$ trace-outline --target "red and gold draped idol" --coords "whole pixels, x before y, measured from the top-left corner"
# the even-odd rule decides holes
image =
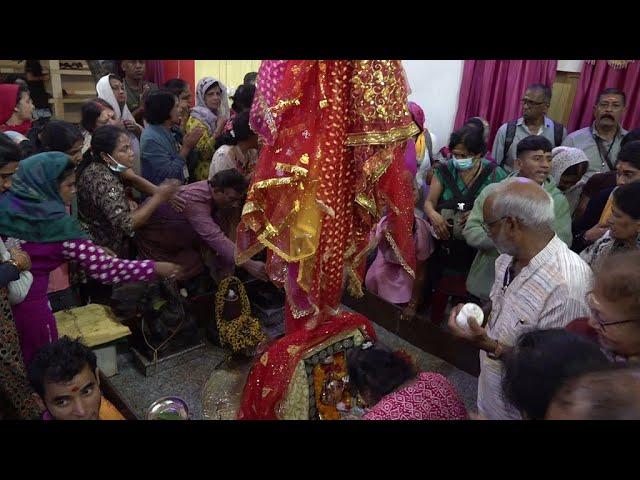
[[[323,317],[312,331],[302,327],[275,342],[260,356],[253,366],[248,376],[244,389],[240,408],[238,412],[238,419],[249,420],[272,420],[281,419],[281,408],[296,366],[306,353],[326,342],[338,339],[340,335],[358,329],[364,336],[367,341],[376,341],[377,337],[372,325],[367,318],[357,313],[344,312],[331,318]]]
[[[318,314],[335,314],[341,298],[345,274],[351,295],[360,295],[370,234],[385,208],[389,218],[389,233],[387,238],[407,272],[414,276],[415,258],[412,236],[413,215],[412,184],[404,173],[403,153],[406,140],[419,132],[407,108],[408,87],[401,62],[393,60],[367,60],[347,61],[320,60],[316,61],[263,61],[260,68],[256,93],[249,122],[264,142],[237,233],[237,263],[242,263],[264,248],[268,248],[267,271],[272,281],[285,287],[287,298],[287,333],[302,327],[313,328],[319,320]]]

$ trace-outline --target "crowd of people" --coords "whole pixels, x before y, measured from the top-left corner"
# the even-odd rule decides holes
[[[477,416],[489,419],[553,419],[640,418],[640,372],[633,364],[640,351],[640,327],[637,320],[640,294],[640,208],[640,129],[628,131],[621,126],[626,93],[609,87],[597,97],[592,125],[571,133],[547,115],[552,95],[549,86],[534,83],[523,92],[521,117],[501,125],[489,152],[490,126],[486,120],[475,116],[451,134],[447,145],[435,153],[422,108],[411,101],[407,106],[418,132],[405,144],[405,174],[413,179],[414,218],[413,235],[417,265],[414,275],[405,268],[388,236],[386,215],[372,232],[365,284],[369,291],[402,308],[402,321],[443,321],[449,299],[454,305],[443,328],[480,349]],[[257,279],[269,281],[264,262],[255,257],[236,265],[236,231],[263,141],[249,123],[258,75],[249,73],[230,99],[227,87],[217,78],[205,77],[196,82],[194,107],[189,83],[175,78],[159,86],[145,80],[145,60],[122,60],[123,76],[108,73],[96,83],[97,96],[82,105],[80,126],[42,115],[37,119],[27,80],[0,84],[0,315],[2,343],[1,391],[19,418],[88,419],[121,418],[115,408],[101,395],[95,355],[79,342],[59,337],[53,312],[88,303],[109,303],[117,284],[162,279],[175,282],[189,294],[207,292],[238,267]],[[409,359],[377,346],[349,356],[349,374],[369,409],[364,419],[462,419],[470,417],[453,386],[441,375],[418,371]],[[485,321],[470,318],[466,329],[455,321],[465,302],[482,306]],[[31,64],[30,82],[40,81],[44,76]]]
[[[41,377],[50,371],[59,382],[94,374],[96,358],[68,340],[59,342],[54,312],[87,303],[109,304],[115,285],[166,278],[177,282],[191,293],[212,283],[203,281],[210,273],[220,279],[234,271],[234,231],[257,157],[258,142],[248,125],[248,114],[255,90],[255,75],[247,75],[247,84],[238,87],[231,110],[223,83],[208,76],[198,83],[196,107],[190,108],[191,93],[187,81],[173,78],[160,87],[144,80],[145,62],[138,59],[122,61],[123,77],[108,73],[96,83],[97,97],[82,104],[80,126],[59,119],[36,120],[29,88],[20,77],[0,85],[0,132],[2,267],[2,392],[19,418],[41,418],[46,404],[47,417],[64,418],[48,401]],[[249,260],[240,266],[257,278],[267,280],[263,261]],[[28,384],[26,365],[41,370]],[[77,418],[95,418],[96,411],[91,408]],[[91,390],[98,389],[96,376]]]
[[[490,154],[487,142],[489,134],[487,120],[475,117],[451,134],[448,145],[432,156],[406,155],[407,169],[415,174],[416,215],[413,232],[418,263],[415,279],[402,268],[391,246],[384,240],[384,218],[371,237],[378,251],[367,273],[367,289],[402,308],[404,321],[428,318],[432,322],[442,321],[447,299],[458,303],[449,314],[448,329],[456,336],[480,348],[480,372],[477,404],[480,417],[491,419],[549,418],[634,418],[633,408],[613,408],[613,394],[604,406],[596,406],[596,400],[605,398],[601,388],[603,375],[590,372],[626,365],[630,372],[614,374],[611,378],[634,378],[636,312],[630,306],[636,302],[638,273],[640,213],[636,211],[640,190],[636,179],[640,164],[640,129],[626,131],[621,124],[626,102],[626,93],[610,87],[597,95],[592,125],[571,133],[546,115],[551,102],[551,90],[543,84],[533,84],[523,93],[521,118],[503,124],[498,130]],[[485,322],[470,320],[469,328],[461,328],[455,320],[466,302],[482,306]],[[424,113],[414,107],[410,113],[423,132]],[[581,410],[567,404],[579,401],[572,396],[580,387]],[[547,411],[555,393],[563,406]],[[628,403],[637,395],[629,384]],[[603,320],[600,313],[602,304],[608,309]],[[610,416],[601,409],[612,408]],[[616,394],[626,390],[621,385]]]

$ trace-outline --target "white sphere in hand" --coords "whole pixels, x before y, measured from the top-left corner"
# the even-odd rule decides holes
[[[469,329],[468,318],[474,318],[478,325],[482,325],[484,318],[484,314],[480,306],[476,304],[472,303],[466,303],[463,307],[458,314],[456,318],[456,324],[461,328],[465,329]]]

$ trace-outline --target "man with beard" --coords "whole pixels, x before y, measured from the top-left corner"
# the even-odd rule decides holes
[[[520,413],[504,400],[501,387],[503,372],[502,355],[514,345],[517,338],[525,332],[536,329],[563,328],[575,318],[589,314],[586,296],[592,285],[592,272],[588,265],[554,233],[554,200],[542,187],[532,180],[524,178],[509,178],[500,183],[486,199],[483,205],[483,227],[501,254],[497,259],[495,280],[490,295],[486,328],[481,327],[473,318],[468,320],[469,328],[462,328],[456,324],[456,318],[463,305],[459,305],[452,310],[449,320],[449,327],[453,334],[469,341],[479,348],[481,369],[478,385],[478,408],[481,415],[489,419],[521,419]]]
[[[615,171],[615,167],[621,147],[621,142],[627,131],[620,125],[620,121],[625,112],[626,104],[626,96],[624,92],[615,88],[607,88],[600,93],[594,106],[594,121],[592,125],[576,131],[567,136],[562,145],[579,148],[584,151],[589,160],[589,166],[583,180],[586,180],[596,173],[602,172]]]
[[[498,130],[493,144],[492,155],[496,162],[509,173],[515,169],[514,162],[517,155],[517,146],[521,140],[531,135],[536,135],[546,138],[555,146],[560,146],[567,135],[566,127],[546,116],[550,105],[552,93],[548,86],[539,83],[528,86],[521,100],[522,106],[522,117],[502,125]]]
[[[517,156],[514,166],[516,171],[507,178],[517,177],[529,179],[540,185],[553,199],[554,220],[553,229],[561,240],[570,245],[572,240],[571,221],[571,210],[565,196],[549,178],[552,163],[551,156],[552,145],[544,136],[533,135],[520,140],[517,149]],[[495,273],[494,266],[498,253],[493,242],[483,227],[483,222],[488,221],[483,216],[483,207],[485,200],[501,183],[496,183],[486,187],[478,196],[463,231],[463,235],[468,245],[478,250],[469,272],[466,283],[468,292],[485,302],[489,300],[489,294],[494,281]]]

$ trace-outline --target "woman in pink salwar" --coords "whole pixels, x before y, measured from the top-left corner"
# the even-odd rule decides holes
[[[20,240],[22,249],[29,254],[32,264],[33,283],[25,299],[13,307],[13,314],[20,340],[23,358],[27,366],[38,348],[59,338],[56,323],[47,299],[47,289],[50,273],[66,261],[76,260],[89,276],[101,282],[114,284],[124,282],[147,281],[157,277],[167,277],[178,274],[179,269],[176,264],[148,261],[131,261],[113,257],[89,240],[76,219],[68,214],[65,206],[70,204],[75,193],[75,166],[68,155],[58,152],[45,152],[21,161],[10,190],[0,195],[0,234],[3,238],[12,237]]]
[[[416,276],[415,280],[405,269],[388,239],[387,216],[383,217],[376,227],[373,240],[378,246],[377,254],[365,277],[365,285],[367,290],[392,303],[406,306],[402,316],[407,319],[412,319],[415,315],[422,298],[426,275],[426,261],[434,251],[434,245],[429,224],[426,220],[414,213],[413,235],[416,259]],[[414,179],[414,201],[418,202],[418,185]]]

